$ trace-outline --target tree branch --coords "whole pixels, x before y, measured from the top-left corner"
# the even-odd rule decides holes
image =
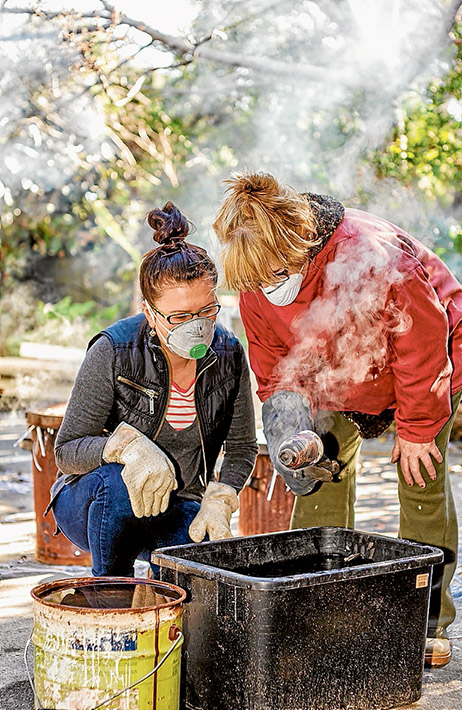
[[[325,75],[323,69],[313,65],[303,64],[294,64],[261,58],[243,53],[228,52],[223,50],[217,50],[210,47],[204,42],[199,46],[187,40],[160,32],[154,28],[131,18],[124,14],[120,14],[120,24],[126,24],[148,34],[154,42],[160,43],[182,56],[192,55],[195,59],[199,57],[213,62],[234,67],[244,67],[268,74],[292,77],[296,76],[308,78],[312,80],[321,81]],[[112,7],[104,1],[104,5],[107,10]]]
[[[150,26],[122,13],[117,15],[119,24],[129,26],[150,36],[152,43],[159,43],[167,49],[181,56],[189,57],[193,59],[201,58],[216,63],[233,67],[245,67],[266,74],[272,74],[277,76],[302,77],[312,80],[321,81],[325,75],[323,69],[314,65],[302,64],[294,64],[261,58],[243,53],[237,53],[214,49],[204,44],[198,45],[186,39],[161,32]],[[50,20],[65,16],[66,12],[44,12],[30,8],[4,8],[3,12],[35,15]],[[80,19],[93,19],[97,17],[111,21],[117,11],[113,6],[104,1],[105,12],[99,13],[95,11],[78,14]]]
[[[38,8],[5,7],[6,0],[4,0],[4,4],[0,9],[1,12],[12,14],[19,14],[34,15],[42,18],[43,19],[51,20],[60,17],[68,16],[72,14],[70,11],[63,10],[56,12],[43,11]],[[92,19],[99,18],[109,20],[112,18],[97,11],[91,11],[93,12],[75,13],[79,18]]]
[[[107,77],[112,74],[135,57],[141,52],[152,45],[152,40],[144,45],[140,47],[132,54],[128,56],[123,59],[112,69],[106,74]],[[143,74],[148,72],[151,70],[143,70]]]
[[[226,66],[247,68],[266,75],[296,78],[302,78],[321,83],[326,81],[326,73],[324,68],[315,65],[284,62],[237,52],[215,49],[207,45],[207,41],[199,45],[184,38],[170,35],[159,31],[147,24],[119,12],[115,7],[105,0],[101,0],[105,11],[99,12],[95,11],[83,13],[76,15],[82,19],[93,19],[97,17],[131,27],[146,34],[151,37],[151,43],[158,43],[167,49],[191,61],[199,58]],[[442,10],[443,18],[441,33],[449,33],[454,24],[457,13],[461,6],[461,0],[450,0],[446,10]],[[2,12],[30,14],[34,14],[47,19],[52,19],[65,16],[65,12],[46,13],[36,9],[28,8],[4,8]],[[348,78],[344,76],[345,70],[338,69],[335,77],[340,81]]]

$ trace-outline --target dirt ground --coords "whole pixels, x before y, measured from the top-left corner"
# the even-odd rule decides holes
[[[33,710],[33,699],[24,664],[24,649],[33,625],[30,589],[39,583],[69,576],[88,576],[88,568],[43,565],[34,560],[35,515],[33,511],[31,457],[28,452],[13,447],[13,443],[25,430],[25,419],[21,413],[12,414],[4,413],[0,415],[0,710]],[[360,474],[358,475],[357,528],[381,534],[396,534],[398,523],[398,506],[395,469],[390,463],[391,439],[385,438],[365,443],[363,449]],[[416,710],[460,710],[462,706],[462,557],[460,557],[458,570],[452,586],[459,615],[450,630],[453,641],[453,659],[447,667],[439,670],[425,670],[422,700],[410,706]],[[451,479],[460,517],[462,513],[462,445],[454,442],[451,446]],[[141,562],[137,574],[144,575],[147,567]],[[29,666],[34,665],[29,651]]]

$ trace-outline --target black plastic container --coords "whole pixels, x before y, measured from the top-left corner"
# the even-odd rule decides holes
[[[192,710],[380,710],[414,702],[420,697],[432,566],[442,561],[443,555],[439,549],[398,539],[339,528],[320,527],[162,549],[153,553],[153,561],[161,566],[161,579],[183,587],[188,593],[184,615],[185,646],[182,706]]]

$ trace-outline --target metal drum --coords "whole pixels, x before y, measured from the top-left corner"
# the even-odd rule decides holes
[[[275,471],[268,454],[266,444],[259,444],[259,451],[254,469],[248,483],[239,494],[240,506],[238,528],[238,534],[242,536],[248,536],[263,533],[284,531],[289,529],[292,510],[294,504],[295,496],[287,487],[282,478]]]
[[[49,564],[91,566],[91,555],[70,542],[63,534],[53,535],[56,529],[55,519],[51,510],[46,517],[42,516],[50,500],[50,489],[56,478],[57,470],[54,454],[54,448],[57,432],[63,420],[66,404],[61,404],[40,411],[32,412],[27,412],[28,435],[32,441],[32,463],[34,498],[34,506],[36,518],[36,557],[39,562]]]

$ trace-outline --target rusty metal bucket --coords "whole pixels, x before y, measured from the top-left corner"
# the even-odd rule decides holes
[[[142,579],[109,577],[105,578],[77,578],[58,580],[40,585],[32,589],[34,624],[32,639],[34,646],[34,682],[29,676],[34,693],[36,707],[76,710],[95,710],[102,707],[111,710],[178,710],[179,703],[183,605],[186,595],[185,591],[175,585]]]
[[[287,489],[285,482],[275,471],[268,454],[266,445],[260,444],[255,466],[248,483],[239,494],[240,508],[238,526],[238,534],[242,536],[248,536],[257,534],[283,531],[289,529],[292,510],[295,498],[293,493]]]
[[[32,441],[32,463],[34,498],[34,506],[36,518],[36,559],[40,562],[48,564],[91,566],[91,555],[87,552],[81,550],[63,535],[53,536],[56,526],[52,510],[43,518],[44,512],[50,500],[50,489],[56,478],[57,470],[54,455],[54,446],[57,432],[62,422],[66,406],[62,404],[35,412],[30,411],[26,414],[29,435]]]

